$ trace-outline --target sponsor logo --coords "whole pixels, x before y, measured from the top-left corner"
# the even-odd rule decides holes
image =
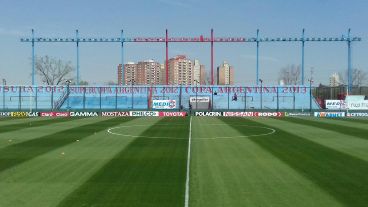
[[[316,117],[323,117],[332,118],[345,117],[345,112],[315,112],[314,115]]]
[[[347,113],[347,117],[368,117],[368,113]]]
[[[218,116],[222,116],[222,113],[220,112],[195,112],[195,116],[214,116],[212,117]]]
[[[223,112],[223,116],[239,117],[251,117],[255,116],[254,113],[256,112]]]
[[[311,116],[311,114],[309,113],[304,113],[300,112],[294,113],[285,112],[284,115],[287,116]]]
[[[281,112],[254,112],[254,115],[260,117],[279,117],[283,116],[283,113]]]
[[[0,112],[0,117],[7,117],[11,116],[11,113],[9,112]]]
[[[69,116],[69,112],[40,112],[40,116],[43,117],[67,117]]]
[[[130,113],[128,112],[102,112],[101,114],[102,116],[115,117],[119,117],[130,116]]]
[[[10,112],[10,116],[13,117],[35,117],[39,116],[39,112]]]
[[[159,116],[162,117],[172,116],[173,117],[182,117],[186,116],[186,112],[159,112]]]
[[[190,97],[190,102],[205,103],[206,103],[210,102],[210,98],[206,96],[201,96],[197,97]]]
[[[363,100],[358,99],[356,99],[360,97],[349,96],[350,99],[344,100],[326,100],[326,109],[335,110],[343,110],[347,109],[352,110],[368,110],[368,100],[364,100],[364,95],[363,98],[362,96]]]
[[[223,116],[227,116],[242,117],[279,117],[283,116],[283,113],[281,112],[223,112]]]
[[[351,101],[347,102],[347,106],[349,110],[368,110],[368,100],[363,100],[365,101]]]
[[[176,108],[176,100],[153,100],[152,103],[152,108],[157,109],[172,109]]]
[[[55,117],[55,113],[53,112],[41,112],[40,115],[42,117]]]
[[[130,116],[159,116],[159,112],[155,111],[130,111]]]
[[[346,102],[343,100],[325,100],[326,109],[335,110],[346,109]]]
[[[96,112],[70,112],[70,116],[73,117],[93,117],[98,116],[98,113]]]
[[[66,117],[70,116],[70,113],[68,112],[56,112],[55,115],[57,117]]]

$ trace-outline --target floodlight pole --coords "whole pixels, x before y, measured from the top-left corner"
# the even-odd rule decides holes
[[[305,30],[303,27],[302,34],[302,63],[301,70],[302,68],[301,74],[302,72],[301,77],[302,85],[304,85],[304,58],[305,54],[304,56],[305,44],[305,39],[304,41],[305,34]]]
[[[214,31],[215,30],[211,29],[211,85],[214,85]]]
[[[166,66],[165,70],[166,76],[166,85],[170,84],[169,83],[169,79],[168,75],[169,77],[169,71],[168,73],[169,69],[168,54],[168,31],[166,28],[166,36],[165,40],[166,46]]]
[[[120,37],[121,43],[121,57],[122,73],[122,81],[121,79],[122,85],[125,85],[125,75],[124,71],[125,73],[124,62],[124,43],[123,34],[123,30],[121,30],[121,39]]]
[[[76,42],[77,58],[77,69],[76,73],[77,73],[76,77],[77,75],[76,80],[76,85],[79,85],[80,80],[79,79],[80,75],[79,72],[80,68],[79,61],[79,32],[77,28],[76,33]]]
[[[257,29],[256,44],[257,42],[256,58],[256,82],[257,86],[259,83],[259,79],[260,81],[259,76],[259,29]]]
[[[352,89],[352,84],[353,86],[352,79],[352,68],[351,51],[351,43],[350,34],[351,30],[349,27],[348,32],[348,37],[347,41],[348,45],[348,93],[351,93]]]
[[[32,34],[32,85],[35,85],[35,42],[34,33],[34,29],[31,30]]]

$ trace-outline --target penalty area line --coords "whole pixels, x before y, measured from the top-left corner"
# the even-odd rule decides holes
[[[190,164],[191,148],[191,144],[192,124],[192,115],[190,118],[189,134],[188,149],[187,161],[186,174],[185,192],[185,203],[184,207],[189,207],[189,190],[190,172]]]

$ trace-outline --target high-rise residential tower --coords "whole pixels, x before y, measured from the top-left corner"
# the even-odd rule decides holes
[[[234,71],[233,67],[229,65],[225,60],[218,68],[217,66],[217,84],[220,85],[233,85],[234,83]]]
[[[194,67],[193,62],[184,55],[179,55],[175,57],[170,59],[169,60],[169,84],[172,85],[192,85],[194,82],[194,78],[193,69],[194,71],[193,65]]]

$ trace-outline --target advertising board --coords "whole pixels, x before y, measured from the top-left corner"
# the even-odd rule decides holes
[[[344,100],[325,100],[325,103],[326,109],[331,110],[341,110],[346,109],[346,104]]]
[[[11,113],[9,112],[0,112],[0,117],[7,117],[11,116]]]
[[[192,96],[194,97],[190,97],[190,102],[206,103],[210,102],[210,97],[206,96],[196,96],[198,97]]]
[[[35,117],[39,116],[39,112],[10,112],[10,116],[13,117]]]
[[[121,117],[130,116],[130,112],[124,111],[126,112],[101,112],[101,116],[112,117]]]
[[[236,117],[251,117],[255,116],[254,113],[256,112],[223,112],[223,116]]]
[[[195,116],[209,116],[211,117],[222,116],[222,112],[195,112]]]
[[[361,101],[351,101],[347,102],[347,108],[350,110],[368,110],[368,100],[363,100]]]
[[[159,112],[159,116],[162,117],[184,117],[188,114],[185,112]]]
[[[281,112],[253,112],[255,113],[254,115],[258,117],[282,117],[284,114]]]
[[[155,116],[159,116],[159,112],[155,111],[130,111],[130,116],[136,116],[140,117],[140,116],[144,117]]]
[[[288,117],[291,116],[311,116],[311,113],[301,112],[294,112],[296,113],[290,112],[284,112],[284,116]]]
[[[347,113],[347,117],[368,117],[368,113]]]
[[[332,118],[345,117],[345,112],[315,112],[314,115],[316,117],[321,117]]]
[[[68,112],[40,112],[40,116],[43,117],[67,117],[71,114]]]
[[[73,117],[93,117],[98,116],[98,113],[96,112],[70,112],[70,116]]]
[[[153,100],[152,103],[152,108],[155,109],[175,109],[176,107],[176,100]]]

